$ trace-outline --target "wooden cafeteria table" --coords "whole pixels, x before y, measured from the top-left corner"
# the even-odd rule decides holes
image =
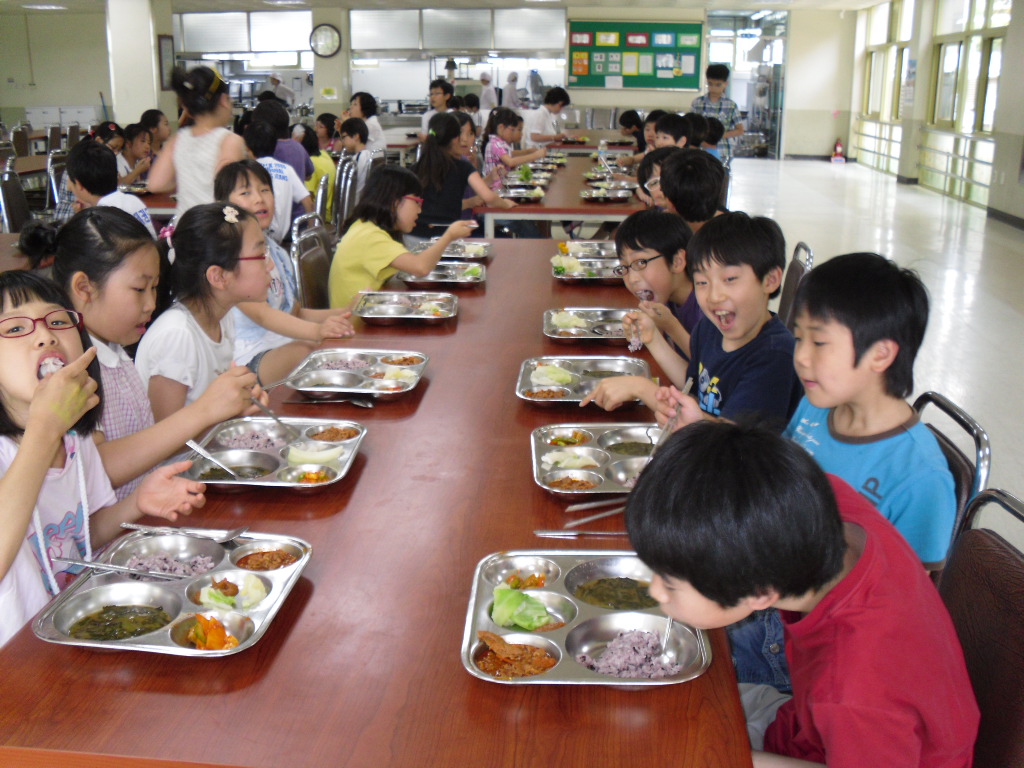
[[[475,214],[483,217],[484,237],[494,237],[496,220],[560,221],[564,220],[583,221],[588,223],[609,221],[622,222],[627,216],[645,207],[634,195],[625,202],[588,202],[580,199],[580,191],[589,188],[583,176],[584,172],[596,167],[587,157],[568,157],[566,165],[555,172],[540,203],[522,203],[511,209],[488,207],[473,208]]]
[[[593,408],[534,407],[514,397],[514,384],[522,359],[542,354],[619,354],[623,347],[549,343],[540,330],[543,309],[565,306],[628,305],[629,297],[620,286],[571,287],[553,281],[548,263],[555,241],[497,241],[484,288],[459,292],[459,318],[431,328],[363,326],[349,346],[420,350],[431,356],[423,382],[406,397],[365,410],[346,404],[296,404],[297,394],[284,387],[275,390],[272,404],[286,415],[356,419],[369,431],[348,477],[318,496],[265,491],[216,496],[188,522],[217,529],[249,524],[252,530],[294,535],[310,541],[315,549],[308,567],[260,642],[238,655],[209,660],[135,652],[112,653],[44,643],[25,627],[0,652],[0,764],[135,766],[138,759],[270,767],[423,766],[481,767],[659,765],[749,767],[749,746],[724,633],[712,631],[713,663],[704,675],[688,683],[631,690],[611,686],[503,685],[474,678],[461,667],[460,646],[475,563],[488,554],[511,548],[586,549],[629,548],[625,538],[538,539],[533,529],[562,527],[565,504],[533,484],[528,436],[533,428],[558,421],[648,420],[650,413],[638,408],[610,415]],[[610,531],[622,526],[621,517],[592,524]],[[65,752],[57,764],[48,749]]]
[[[15,158],[14,170],[20,176],[45,173],[47,169],[47,155],[30,155],[21,157]]]

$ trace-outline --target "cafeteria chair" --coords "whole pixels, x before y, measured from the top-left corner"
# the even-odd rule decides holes
[[[0,141],[0,166],[5,166],[8,160],[15,157],[14,146],[8,141]]]
[[[54,151],[49,154],[47,164],[47,175],[46,200],[44,213],[50,216],[55,216],[60,194],[61,183],[66,169],[67,155],[62,152]]]
[[[329,253],[333,253],[335,243],[330,228],[326,225],[325,220],[316,211],[298,216],[293,222],[291,230],[291,242],[295,243],[304,232],[315,232],[320,238],[325,250]]]
[[[323,246],[320,234],[314,231],[305,231],[292,242],[291,255],[298,286],[300,303],[302,307],[310,309],[329,309],[329,279],[331,255]]]
[[[973,764],[975,768],[1001,768],[1024,765],[1024,655],[1024,554],[995,531],[972,525],[980,511],[990,505],[998,505],[1009,514],[1014,525],[1024,522],[1024,502],[1003,490],[985,490],[974,498],[966,510],[964,530],[954,543],[939,589],[962,646],[967,669],[980,713],[979,733],[974,748]]]
[[[352,159],[348,159],[343,166],[339,160],[336,182],[335,203],[335,230],[338,240],[341,236],[344,224],[351,214],[355,206],[355,194],[357,169],[356,164]]]
[[[728,203],[731,187],[731,171],[728,162],[723,163],[724,169],[724,176],[719,195],[719,207],[721,210],[728,211]]]
[[[795,323],[794,302],[798,287],[804,276],[813,267],[813,253],[808,245],[801,241],[795,246],[792,259],[784,277],[777,312],[778,317],[792,333]],[[802,251],[805,255],[803,261],[799,258]]]
[[[48,125],[46,136],[46,150],[47,154],[57,151],[63,151],[62,140],[62,132],[61,125]]]
[[[314,211],[324,220],[328,220],[328,208],[330,177],[326,174],[320,178],[314,200]]]
[[[986,488],[991,466],[991,446],[988,434],[981,425],[961,408],[943,395],[933,391],[927,391],[919,396],[912,405],[919,417],[929,403],[942,412],[966,432],[974,442],[975,456],[973,461],[962,451],[950,437],[933,424],[925,422],[927,426],[934,435],[953,475],[957,509],[951,539],[954,543],[967,525],[966,513],[971,500]],[[933,574],[937,582],[944,578],[942,570]]]
[[[76,145],[80,139],[80,125],[77,123],[68,124],[65,146],[68,151]]]
[[[31,214],[26,196],[18,175],[13,172],[5,172],[0,180],[0,224],[4,233],[19,233],[26,222],[31,218]]]
[[[11,142],[14,148],[16,157],[24,157],[29,155],[29,148],[28,131],[23,127],[19,127],[12,130],[11,135]]]

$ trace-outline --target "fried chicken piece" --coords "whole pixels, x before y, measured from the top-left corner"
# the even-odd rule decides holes
[[[510,644],[494,633],[479,630],[477,637],[488,646],[488,651],[480,658],[478,665],[482,670],[499,678],[508,679],[539,674],[553,667],[558,662],[542,649],[528,645]]]

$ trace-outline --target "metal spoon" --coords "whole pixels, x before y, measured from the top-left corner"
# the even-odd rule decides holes
[[[662,635],[661,641],[662,657],[668,657],[668,644],[671,637],[674,621],[672,617],[667,617],[666,625]]]
[[[96,562],[89,562],[77,559],[56,557],[51,557],[54,561],[72,564],[96,570],[100,570],[162,578],[174,580],[189,578],[183,575],[174,574],[131,568]]]
[[[199,455],[227,472],[233,479],[242,480],[243,478],[231,469],[212,456],[211,454],[192,440],[187,440],[186,445]]]
[[[256,397],[250,397],[251,402],[257,406],[263,413],[272,419],[280,426],[296,439],[302,435],[298,430],[282,421],[270,408],[264,405]]]
[[[248,531],[248,526],[244,526],[228,531],[223,534],[217,534],[203,529],[181,528],[166,526],[149,526],[126,522],[121,524],[122,528],[151,534],[164,535],[182,535],[195,538],[210,540],[216,543],[223,544],[232,541]]]
[[[273,389],[290,382],[301,377],[304,374],[295,374],[262,387],[263,391],[268,392]]]

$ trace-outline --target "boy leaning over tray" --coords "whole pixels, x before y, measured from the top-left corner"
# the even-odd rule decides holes
[[[695,397],[684,397],[663,387],[655,392],[659,410],[670,410],[669,397],[679,396],[670,403],[682,403],[681,423],[691,423],[700,419],[737,418],[745,414],[776,424],[780,431],[786,425],[803,392],[792,366],[793,336],[768,307],[769,300],[779,293],[785,257],[785,242],[781,230],[773,220],[737,212],[722,214],[703,225],[691,239],[685,258],[703,316],[691,333],[689,362],[643,331],[643,339],[652,338],[650,352],[676,388],[692,378]],[[615,393],[598,386],[592,401],[608,410],[621,404]],[[640,315],[641,328],[651,321]]]
[[[825,765],[831,768],[899,767],[904,768],[970,768],[979,715],[956,632],[939,596],[907,541],[864,497],[838,477],[826,475],[810,455],[792,442],[765,430],[724,422],[700,422],[683,428],[668,441],[642,473],[627,503],[626,522],[631,544],[654,573],[649,590],[667,615],[702,630],[731,625],[756,611],[774,607],[783,615],[793,686],[792,698],[768,686],[740,685],[755,767]]]

